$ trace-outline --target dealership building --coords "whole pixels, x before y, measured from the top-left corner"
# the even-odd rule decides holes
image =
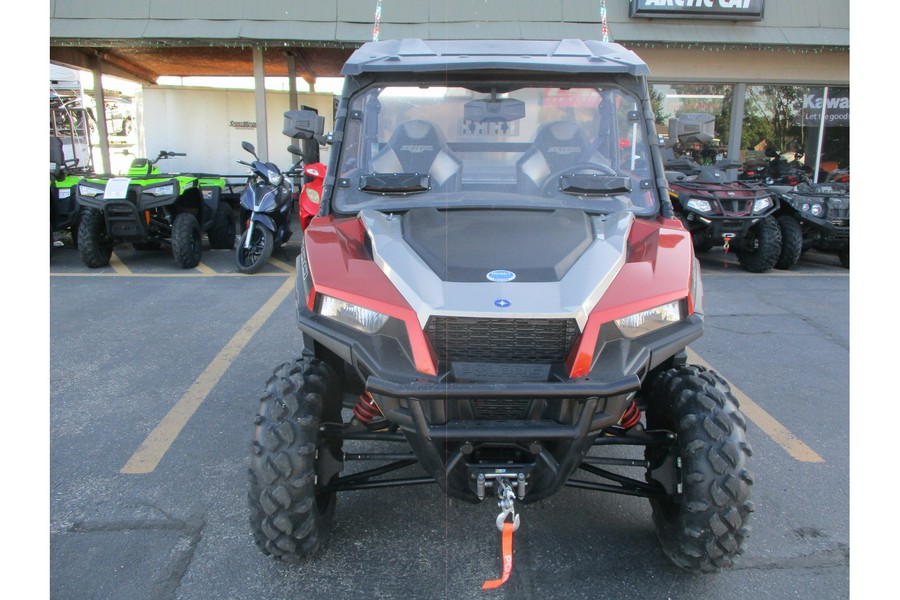
[[[219,0],[212,2],[201,0],[50,0],[50,63],[92,72],[96,83],[106,74],[140,83],[145,93],[139,97],[151,102],[174,76],[188,83],[195,77],[253,77],[257,87],[244,117],[223,117],[222,128],[243,128],[242,135],[253,135],[264,157],[285,145],[268,133],[279,128],[278,111],[312,103],[331,121],[331,105],[322,101],[323,82],[340,75],[341,66],[354,49],[371,39],[595,39],[616,42],[637,53],[648,64],[659,133],[666,135],[668,120],[684,113],[703,113],[715,116],[715,155],[748,161],[770,149],[793,154],[820,173],[849,166],[850,89],[849,0],[828,0],[804,3],[785,0],[458,0],[338,0],[334,2]],[[287,90],[276,99],[262,89],[266,77],[287,77]],[[103,164],[109,166],[109,133],[105,118],[97,118]],[[170,108],[152,114],[177,114],[170,105],[191,97],[177,94],[166,98]],[[94,85],[100,111],[104,106],[102,85]]]

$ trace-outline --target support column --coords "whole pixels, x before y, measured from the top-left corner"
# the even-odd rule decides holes
[[[263,162],[268,162],[268,140],[267,125],[265,77],[264,64],[264,48],[253,47],[253,63],[255,86],[255,100],[257,132],[257,140],[256,149],[259,159]]]
[[[740,154],[742,142],[742,131],[746,91],[746,83],[737,83],[733,85],[733,91],[729,134],[728,157],[729,161],[740,161]],[[729,174],[736,175],[736,169],[729,169]]]
[[[103,173],[111,173],[111,166],[109,144],[105,106],[105,96],[102,83],[102,57],[97,53],[93,58],[92,63],[92,69],[94,84],[95,115],[100,147],[102,164],[100,170]]]
[[[298,108],[297,90],[296,79],[296,57],[293,52],[286,52],[287,67],[287,71],[289,87],[289,110],[297,110]]]

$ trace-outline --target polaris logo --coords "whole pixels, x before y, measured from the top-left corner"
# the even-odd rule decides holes
[[[400,146],[400,151],[416,154],[435,151],[433,145],[414,145],[410,144]]]
[[[509,363],[488,363],[454,362],[452,366],[452,371],[458,380],[481,381],[511,381],[515,382],[530,381],[548,381],[550,365],[540,365]]]
[[[513,281],[516,277],[516,273],[506,270],[501,269],[492,271],[486,274],[486,278],[491,281],[496,282],[506,282]]]

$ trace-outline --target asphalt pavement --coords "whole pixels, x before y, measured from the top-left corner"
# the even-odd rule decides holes
[[[569,488],[544,501],[519,508],[522,525],[515,535],[513,576],[500,590],[482,591],[481,584],[501,572],[495,501],[471,505],[446,500],[435,485],[348,492],[339,496],[334,529],[323,553],[299,565],[285,565],[260,554],[250,535],[246,495],[252,421],[264,382],[276,366],[297,356],[300,350],[290,286],[297,247],[290,243],[256,276],[237,274],[231,251],[207,250],[198,269],[180,270],[167,252],[139,252],[121,246],[109,268],[87,269],[69,244],[55,249],[49,262],[49,592],[52,599],[159,600],[342,598],[505,598],[840,599],[850,595],[849,271],[841,268],[836,256],[809,252],[793,270],[756,274],[741,270],[734,257],[716,249],[702,256],[706,318],[705,336],[690,346],[691,357],[716,369],[733,385],[747,416],[754,470],[752,534],[734,568],[714,575],[688,575],[673,567],[658,548],[647,500]]]

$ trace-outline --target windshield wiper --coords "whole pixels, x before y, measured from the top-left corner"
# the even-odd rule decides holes
[[[371,193],[387,195],[398,194],[402,195],[425,192],[431,189],[429,174],[422,175],[417,173],[371,173],[360,177],[360,191]]]
[[[629,177],[598,174],[577,173],[560,176],[559,190],[565,193],[576,195],[601,196],[606,196],[630,193],[632,189],[632,182]]]

